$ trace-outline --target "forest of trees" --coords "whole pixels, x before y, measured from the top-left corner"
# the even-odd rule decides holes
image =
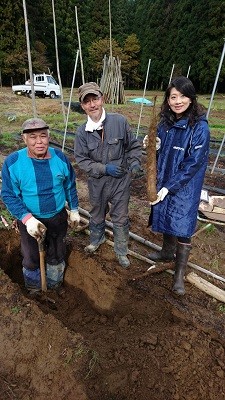
[[[168,84],[173,64],[175,64],[173,75],[182,74],[186,76],[190,65],[190,76],[198,91],[204,93],[212,91],[225,40],[225,0],[111,0],[111,16],[113,56],[118,56],[121,60],[121,67],[125,88],[143,88],[149,59],[151,59],[148,83],[148,89],[164,89]],[[102,60],[105,54],[109,55],[110,30],[109,26],[109,0],[54,0],[60,71],[63,86],[71,86],[74,66],[78,44],[75,13],[75,5],[77,8],[85,78],[85,81],[100,79],[102,71]],[[23,0],[1,0],[0,9],[1,20],[0,31],[0,67],[2,84],[23,83],[25,78],[28,74],[28,65],[23,6]],[[57,78],[56,58],[52,6],[52,0],[26,0],[33,69],[33,73],[53,71],[53,75]],[[218,91],[225,92],[225,66],[223,62],[218,85]],[[79,63],[76,76],[75,87],[81,83],[81,69]]]

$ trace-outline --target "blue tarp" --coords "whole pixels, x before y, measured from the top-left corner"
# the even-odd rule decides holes
[[[133,98],[135,99],[130,99],[129,102],[137,103],[141,103],[152,106],[153,104],[153,102],[147,99],[143,98]]]

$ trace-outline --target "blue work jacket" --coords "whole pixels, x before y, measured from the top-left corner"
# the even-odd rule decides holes
[[[152,207],[150,218],[150,223],[153,231],[170,234],[175,236],[186,237],[191,237],[195,230],[197,221],[197,215],[201,191],[208,160],[210,133],[206,117],[202,117],[191,127],[188,119],[182,119],[177,121],[169,128],[162,123],[158,125],[158,135],[161,140],[161,146],[158,153],[157,164],[157,191],[166,186],[169,192],[165,199]]]

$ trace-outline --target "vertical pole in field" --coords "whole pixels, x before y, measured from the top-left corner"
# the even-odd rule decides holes
[[[225,51],[225,37],[224,39],[224,45],[223,50],[221,56],[220,62],[218,67],[217,74],[215,80],[213,89],[210,100],[207,112],[207,117],[208,119],[209,115],[212,103],[216,89],[218,80],[220,73],[220,72],[223,62]]]
[[[187,74],[186,78],[187,77],[188,79],[190,71],[191,67],[191,65],[189,65]]]
[[[174,63],[171,70],[171,72],[169,82],[170,85],[172,78],[175,65]]]
[[[66,119],[64,103],[63,92],[61,80],[59,64],[58,49],[57,36],[56,27],[55,10],[54,4],[54,0],[52,0],[52,8],[53,16],[54,30],[55,46],[56,56],[57,72],[58,78],[61,94],[61,102],[62,110],[64,121],[64,123],[66,123]]]
[[[143,94],[142,102],[141,104],[141,108],[140,112],[138,125],[137,129],[136,138],[138,137],[140,125],[142,114],[143,107],[143,103],[145,95],[147,84],[149,72],[151,61],[151,59],[149,59],[148,64],[146,76],[144,89]]]
[[[81,67],[82,83],[83,84],[85,83],[84,74],[83,62],[82,55],[81,45],[79,29],[78,18],[77,10],[77,6],[75,6],[76,25],[77,29],[78,42],[79,50],[80,59]]]
[[[37,117],[36,103],[35,100],[34,83],[33,76],[32,63],[31,59],[30,42],[29,35],[28,24],[27,15],[26,4],[25,0],[23,0],[23,7],[24,13],[25,27],[26,37],[27,47],[28,61],[29,67],[29,71],[31,83],[31,90],[32,100],[33,116],[36,117]]]
[[[224,39],[224,44],[220,60],[218,68],[217,73],[215,80],[213,89],[210,100],[206,116],[207,118],[208,119],[211,108],[211,107],[216,89],[221,69],[223,62],[225,51],[225,37]],[[211,171],[211,174],[213,174],[215,168],[220,154],[225,140],[225,134],[224,136],[218,152]]]
[[[73,76],[71,88],[70,95],[69,103],[68,106],[67,115],[65,127],[63,142],[62,148],[62,152],[64,152],[65,143],[66,139],[66,135],[67,131],[68,123],[69,116],[71,104],[73,91],[75,78],[76,74],[77,64],[78,62],[79,50],[77,50],[76,59],[75,63]]]
[[[110,41],[109,45],[110,49],[110,60],[109,64],[110,72],[111,94],[111,103],[113,106],[113,65],[112,48],[112,38],[111,21],[111,4],[110,0],[109,1],[109,31]]]

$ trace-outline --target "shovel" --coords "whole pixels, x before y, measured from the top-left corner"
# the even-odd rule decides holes
[[[47,289],[46,273],[45,266],[45,253],[44,246],[45,236],[41,237],[43,238],[37,240],[38,244],[39,253],[40,261],[40,265],[41,283],[41,287],[42,295],[40,296],[38,296],[37,300],[44,304],[46,303],[51,309],[56,310],[57,310],[57,307],[54,300],[50,298],[46,295]]]
[[[36,241],[38,241],[38,245],[40,261],[40,265],[41,283],[41,288],[42,292],[47,292],[46,272],[45,269],[45,259],[44,242],[45,238],[44,236],[40,239]]]

